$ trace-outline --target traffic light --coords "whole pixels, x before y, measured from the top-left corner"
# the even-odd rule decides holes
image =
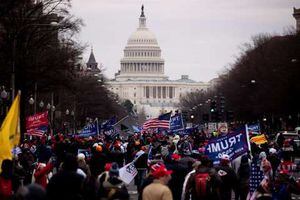
[[[210,104],[210,109],[211,113],[215,112],[217,108],[217,104],[215,100],[212,100]]]
[[[220,98],[220,103],[219,108],[220,112],[222,112],[223,113],[225,109],[225,98],[226,97],[222,96]]]

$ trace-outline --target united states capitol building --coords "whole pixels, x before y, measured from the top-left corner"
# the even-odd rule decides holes
[[[156,117],[162,113],[178,109],[178,104],[181,96],[188,92],[200,90],[207,90],[209,83],[197,82],[189,79],[188,75],[182,75],[180,80],[170,80],[164,73],[165,62],[161,55],[161,49],[154,34],[147,28],[143,5],[139,19],[139,25],[137,29],[129,38],[125,47],[120,69],[115,75],[114,79],[108,80],[107,85],[108,89],[118,95],[121,100],[130,100],[134,106],[134,109],[136,113],[144,112],[148,118]]]

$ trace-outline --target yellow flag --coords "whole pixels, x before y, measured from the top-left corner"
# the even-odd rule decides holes
[[[263,144],[268,142],[264,134],[260,135],[259,135],[251,138],[250,141],[253,142],[258,145]]]
[[[12,159],[12,154],[11,152],[13,148],[19,144],[20,138],[20,109],[20,93],[19,93],[14,100],[4,120],[0,129],[0,167],[2,162],[5,159]]]

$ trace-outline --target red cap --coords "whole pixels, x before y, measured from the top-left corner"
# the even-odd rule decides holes
[[[179,160],[181,157],[179,154],[172,154],[172,160]]]
[[[167,175],[173,174],[171,173],[174,171],[170,170],[167,170],[165,166],[161,166],[153,170],[152,175],[153,177],[159,179],[157,178],[163,177]]]
[[[111,169],[112,163],[106,163],[105,166],[105,171],[109,171]]]

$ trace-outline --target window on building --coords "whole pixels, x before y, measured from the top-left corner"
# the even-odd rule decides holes
[[[173,98],[173,87],[169,87],[169,98]]]
[[[166,98],[166,87],[164,85],[162,88],[162,94],[163,98]]]
[[[134,93],[134,97],[136,97],[136,93]]]
[[[156,86],[154,86],[153,89],[153,98],[156,98]]]
[[[161,87],[160,86],[156,89],[158,90],[157,92],[158,96],[157,94],[158,98],[161,98]]]
[[[146,86],[146,98],[149,98],[150,95],[149,86]]]

